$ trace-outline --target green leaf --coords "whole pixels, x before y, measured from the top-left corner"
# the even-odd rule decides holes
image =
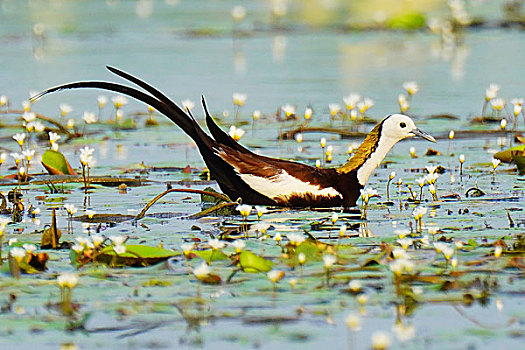
[[[521,155],[517,155],[513,157],[513,160],[517,167],[520,174],[525,174],[525,156]]]
[[[194,251],[193,252],[194,254],[199,257],[203,259],[207,262],[210,263],[211,261],[226,260],[228,259],[228,256],[221,251],[220,250],[216,250],[208,249],[210,250]]]
[[[392,17],[388,22],[388,27],[392,29],[413,30],[422,28],[425,26],[426,20],[425,16],[421,13],[417,12],[410,12],[402,14]]]
[[[113,246],[104,247],[101,252],[96,256],[95,261],[114,266],[128,266],[139,267],[152,265],[163,261],[169,258],[180,255],[180,253],[175,251],[169,250],[163,248],[140,245],[125,245],[126,249],[125,253],[117,255],[113,249]]]
[[[75,171],[73,170],[63,154],[61,152],[50,150],[46,150],[42,156],[42,164],[47,171],[52,175],[76,175]]]
[[[513,161],[513,159],[516,163],[515,158],[515,156],[520,155],[522,155],[525,150],[525,145],[521,145],[514,147],[498,152],[494,154],[493,158],[498,159],[503,162],[505,163],[509,163]]]
[[[271,270],[273,264],[272,262],[261,257],[251,252],[247,251],[242,251],[239,256],[239,264],[241,268],[242,268],[244,272],[267,272]]]

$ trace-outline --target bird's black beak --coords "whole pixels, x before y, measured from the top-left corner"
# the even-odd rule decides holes
[[[417,128],[416,128],[411,131],[411,133],[415,136],[420,137],[432,142],[436,143],[436,141],[434,137],[427,133]]]

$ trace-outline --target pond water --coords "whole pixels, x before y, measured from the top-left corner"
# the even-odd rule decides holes
[[[525,32],[515,29],[469,30],[453,51],[444,49],[438,37],[428,32],[342,31],[336,28],[348,20],[337,15],[335,25],[310,26],[299,2],[292,2],[289,23],[276,29],[268,25],[268,3],[261,1],[247,3],[249,16],[234,35],[230,13],[235,1],[165,1],[72,2],[42,1],[1,1],[0,18],[1,69],[0,94],[9,96],[12,109],[20,110],[29,93],[74,80],[120,80],[105,69],[106,65],[116,66],[149,82],[179,103],[188,98],[197,103],[203,94],[224,130],[234,123],[232,97],[233,92],[247,93],[248,98],[239,115],[247,132],[240,142],[263,154],[314,164],[320,157],[319,137],[326,136],[334,149],[333,165],[346,162],[348,145],[362,140],[317,133],[305,134],[304,143],[278,139],[279,131],[295,127],[294,122],[278,123],[273,116],[278,107],[288,103],[298,106],[299,115],[309,105],[315,110],[311,125],[329,127],[328,103],[342,103],[342,97],[353,91],[375,99],[369,115],[377,120],[399,110],[397,99],[404,81],[417,80],[421,90],[414,96],[410,112],[421,129],[443,138],[436,145],[413,139],[398,143],[367,184],[382,196],[371,200],[367,221],[342,213],[333,231],[338,232],[340,221],[355,225],[354,237],[321,241],[341,245],[341,256],[332,276],[332,288],[324,286],[324,268],[320,257],[300,269],[288,266],[277,243],[270,238],[262,242],[251,235],[245,249],[265,256],[287,274],[275,291],[265,274],[237,273],[228,284],[199,286],[180,257],[146,268],[111,268],[93,264],[80,269],[80,285],[73,290],[73,300],[81,305],[78,313],[88,318],[83,330],[65,331],[66,318],[47,305],[60,301],[55,275],[72,270],[68,250],[49,251],[48,271],[15,279],[5,272],[0,281],[0,303],[6,302],[10,293],[18,297],[12,309],[0,312],[0,348],[9,348],[15,345],[55,350],[60,344],[75,343],[80,349],[101,348],[304,348],[369,349],[374,332],[386,331],[393,340],[392,348],[459,349],[522,348],[525,333],[523,253],[493,258],[494,242],[503,237],[511,247],[523,230],[524,177],[516,174],[513,165],[500,165],[493,179],[491,155],[511,144],[511,136],[477,135],[447,141],[448,130],[497,129],[498,125],[471,126],[470,120],[481,112],[485,90],[491,82],[501,84],[500,94],[506,98],[524,97],[522,73],[525,69]],[[57,209],[58,228],[67,233],[68,219],[62,203],[74,203],[82,216],[87,208],[101,214],[136,214],[170,182],[175,187],[203,189],[216,183],[198,180],[204,165],[193,142],[162,116],[156,115],[157,127],[143,128],[145,117],[137,117],[139,128],[120,132],[101,122],[87,127],[88,136],[60,144],[60,150],[77,170],[79,149],[85,145],[95,148],[93,176],[141,176],[151,182],[120,193],[116,188],[97,186],[86,198],[80,185],[67,184],[70,194],[44,194],[48,186],[31,184],[22,187],[25,200],[42,210],[37,222],[29,218],[8,225],[4,237],[4,253],[9,239],[40,244],[40,229],[51,222],[52,207]],[[224,226],[239,226],[240,216],[183,219],[202,210],[199,195],[171,193],[152,207],[143,220],[101,225],[101,235],[129,235],[129,242],[177,250],[189,238],[206,241],[224,231]],[[398,229],[411,229],[414,204],[408,202],[407,183],[420,195],[416,179],[426,174],[426,165],[440,165],[446,170],[437,181],[439,200],[433,202],[425,186],[423,204],[430,209],[424,218],[424,234],[434,227],[441,229],[429,241],[445,238],[465,245],[455,253],[460,263],[456,271],[430,246],[408,250],[419,274],[429,278],[406,282],[418,307],[398,295],[387,257],[381,256],[382,242],[394,247]],[[319,230],[309,224],[331,218],[332,211],[272,210],[260,219],[273,227],[269,235],[309,232],[316,237],[326,237],[331,225]],[[97,90],[54,93],[35,103],[32,110],[60,120],[58,103],[69,103],[75,109],[70,115],[80,126],[83,111],[97,111]],[[15,152],[19,148],[10,136],[21,131],[18,114],[3,116],[0,136],[2,152]],[[38,151],[29,173],[43,173],[39,160],[48,144],[33,137],[27,144]],[[192,175],[174,171],[127,172],[143,164],[148,167],[192,167]],[[394,206],[386,206],[386,181],[393,170],[402,178],[404,186],[390,185]],[[349,280],[359,280],[368,301],[362,306],[348,288]],[[225,281],[233,269],[229,260],[213,262],[212,269]],[[415,328],[415,337],[405,341],[396,338],[393,326],[397,324]],[[64,242],[88,234],[80,221],[73,221],[73,235],[63,234]],[[349,330],[344,319],[350,314],[360,315],[360,331]],[[123,109],[126,115],[147,111],[145,106],[132,100]],[[487,194],[478,198],[465,197],[466,190],[477,186]],[[495,16],[496,3],[483,4],[478,13]],[[114,110],[109,104],[101,113],[103,122],[114,117]],[[13,173],[11,158],[0,169],[2,177]],[[251,127],[251,113],[258,108],[264,116]],[[459,174],[458,154],[465,154],[464,177]],[[428,119],[435,114],[452,114],[456,119]],[[433,157],[424,155],[430,146],[443,154]],[[34,35],[35,23],[46,28],[43,35]],[[9,181],[1,187],[6,192],[15,186]],[[409,156],[410,147],[415,147],[418,158]],[[432,3],[438,13],[444,12],[443,6]],[[201,262],[193,258],[189,265],[196,268]],[[202,113],[198,105],[193,112],[201,119]],[[367,266],[370,259],[378,259],[378,265]],[[473,295],[474,301],[469,307],[464,302]],[[257,223],[253,213],[248,222]],[[525,129],[521,119],[517,128]]]

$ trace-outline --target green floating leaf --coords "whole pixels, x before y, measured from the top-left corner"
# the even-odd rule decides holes
[[[42,156],[42,164],[47,171],[52,175],[76,175],[75,171],[73,170],[63,154],[61,152],[50,150],[46,150]]]
[[[525,156],[521,155],[518,155],[514,156],[513,160],[517,167],[520,174],[525,174]]]
[[[525,150],[525,145],[521,145],[514,147],[498,152],[493,155],[493,158],[498,159],[503,162],[505,163],[509,163],[513,161],[515,162],[515,157],[521,155],[522,155]]]
[[[271,270],[273,264],[272,262],[261,257],[251,252],[247,251],[242,251],[239,256],[239,264],[241,268],[242,268],[244,272],[267,272]]]
[[[126,266],[139,267],[152,265],[163,261],[169,258],[180,255],[178,252],[157,247],[138,245],[125,245],[126,249],[125,253],[118,255],[114,251],[112,246],[105,247],[95,258],[96,261],[106,264],[116,266]]]
[[[426,22],[426,18],[422,13],[416,12],[410,12],[402,14],[392,17],[388,22],[388,27],[392,29],[413,30],[419,29],[424,27]]]
[[[208,249],[210,250],[194,251],[193,252],[194,254],[199,257],[203,259],[207,262],[209,263],[213,261],[223,260],[227,260],[228,256],[221,251],[220,250],[216,250]]]

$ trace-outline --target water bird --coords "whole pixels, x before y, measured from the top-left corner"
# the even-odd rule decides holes
[[[296,162],[259,155],[245,148],[226,133],[215,123],[208,111],[204,97],[202,103],[210,136],[197,123],[190,110],[185,111],[158,90],[140,79],[116,68],[107,66],[108,70],[143,89],[144,91],[117,83],[100,81],[84,81],[65,84],[43,91],[30,99],[34,101],[47,94],[65,89],[94,88],[112,91],[132,97],[153,107],[176,124],[195,142],[206,165],[222,191],[234,200],[241,198],[245,204],[293,207],[342,207],[347,208],[355,206],[360,194],[371,174],[397,142],[405,138],[417,136],[436,143],[433,137],[417,128],[410,117],[400,114],[392,114],[387,116],[374,127],[346,164],[332,168],[319,168]]]

